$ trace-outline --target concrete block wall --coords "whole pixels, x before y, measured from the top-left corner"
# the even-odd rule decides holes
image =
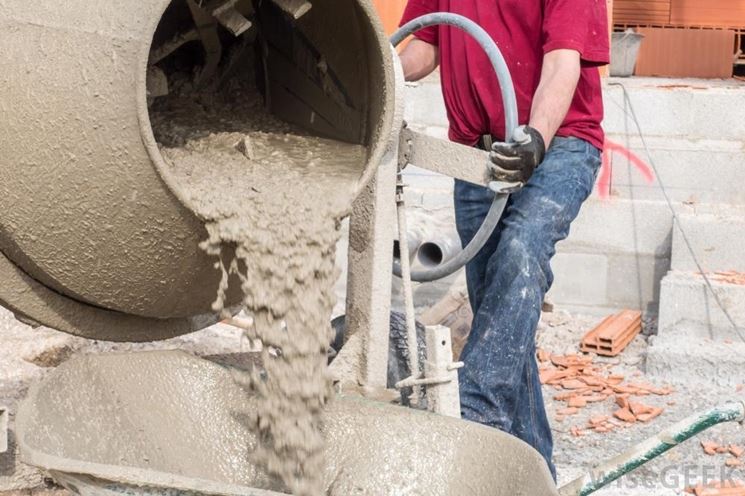
[[[685,80],[673,80],[654,78],[609,79],[604,88],[606,115],[604,126],[609,140],[625,146],[650,165],[656,166],[655,174],[661,181],[646,182],[643,177],[627,160],[615,154],[613,162],[612,192],[616,197],[662,201],[664,197],[659,186],[662,181],[672,201],[679,202],[745,204],[745,190],[740,187],[745,159],[745,121],[732,109],[742,108],[745,103],[745,87],[739,81]],[[638,119],[653,160],[649,161],[631,114],[632,107]],[[624,87],[629,96],[630,106],[624,96]]]
[[[652,341],[648,351],[647,366],[649,372],[673,381],[681,380],[705,383],[714,380],[721,384],[736,385],[745,382],[745,286],[716,277],[716,273],[733,271],[745,273],[745,244],[741,234],[745,226],[745,211],[741,205],[709,205],[700,207],[691,212],[680,216],[680,222],[686,234],[685,238],[679,229],[675,229],[672,238],[672,255],[671,270],[662,281],[658,334]],[[711,290],[700,272],[710,274]]]
[[[656,314],[659,305],[662,279],[671,267],[673,228],[673,216],[660,187],[660,178],[677,212],[683,214],[705,208],[708,203],[745,204],[745,189],[741,186],[745,177],[745,120],[732,108],[745,108],[745,89],[736,83],[689,80],[632,78],[607,80],[604,89],[606,116],[604,126],[610,140],[629,149],[655,171],[652,183],[628,160],[618,153],[613,155],[610,198],[602,197],[598,188],[584,206],[567,240],[559,245],[553,264],[556,281],[549,298],[561,307],[599,314],[622,308],[639,308]],[[421,83],[407,87],[405,117],[410,126],[442,138],[447,137],[447,120],[437,77],[431,77]],[[452,204],[450,180],[421,170],[409,170],[407,182],[413,186],[410,193],[416,207],[439,219],[447,216]],[[624,85],[640,123],[652,160],[647,155],[618,82]]]

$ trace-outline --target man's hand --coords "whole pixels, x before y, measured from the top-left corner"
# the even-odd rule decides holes
[[[542,162],[546,153],[546,145],[540,132],[528,126],[520,126],[514,131],[511,142],[498,142],[493,144],[488,167],[491,179],[496,181],[527,183],[535,170]]]

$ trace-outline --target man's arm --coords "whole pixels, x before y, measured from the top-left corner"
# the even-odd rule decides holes
[[[548,147],[565,119],[575,94],[581,71],[579,51],[567,49],[558,49],[545,54],[540,82],[534,97],[529,126],[537,130],[542,136],[546,145]]]
[[[417,38],[413,38],[406,46],[400,54],[400,56],[406,81],[414,82],[422,79],[432,73],[439,66],[439,51],[438,47]]]
[[[492,147],[490,170],[492,179],[511,182],[527,182],[535,170],[544,159],[546,151],[565,118],[572,103],[580,76],[580,52],[569,49],[556,49],[545,54],[540,82],[533,100],[529,125],[519,127],[511,137],[513,141],[494,143]]]

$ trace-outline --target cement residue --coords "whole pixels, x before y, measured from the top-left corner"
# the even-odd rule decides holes
[[[19,414],[18,437],[25,461],[55,472],[96,475],[100,478],[143,485],[160,479],[175,491],[201,488],[200,494],[256,495],[260,489],[278,491],[277,483],[246,456],[258,440],[250,421],[261,407],[254,394],[247,394],[230,379],[237,372],[180,352],[137,353],[77,356],[50,373],[44,381],[33,387]],[[341,397],[326,407],[323,426],[325,463],[318,496],[381,496],[398,495],[439,496],[554,496],[558,494],[542,457],[525,443],[505,433],[474,423],[357,398]]]
[[[335,301],[333,287],[337,277],[334,261],[340,219],[349,212],[365,160],[365,147],[309,136],[265,113],[263,103],[250,88],[240,87],[226,96],[170,97],[153,108],[153,125],[163,155],[173,175],[201,217],[207,220],[208,239],[202,243],[202,248],[222,261],[218,264],[224,275],[214,309],[222,310],[229,273],[241,277],[245,308],[255,318],[255,336],[263,341],[265,372],[254,372],[250,382],[260,401],[251,422],[260,439],[255,460],[279,477],[296,495],[320,495],[324,444],[321,432],[321,412],[331,393],[326,364],[330,329],[329,322]],[[223,259],[226,246],[235,247],[235,260]]]

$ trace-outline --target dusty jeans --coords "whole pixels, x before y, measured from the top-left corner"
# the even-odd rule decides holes
[[[571,222],[576,218],[582,204],[591,193],[601,161],[599,151],[587,142],[574,138],[555,138],[544,161],[524,188],[511,197],[498,228],[484,248],[466,268],[470,300],[475,317],[471,334],[462,356],[465,366],[460,375],[460,385],[463,418],[503,430],[527,442],[544,456],[555,478],[555,469],[552,462],[553,439],[543,400],[535,355],[535,334],[544,298],[554,279],[550,262],[555,253],[555,244],[568,236]],[[487,214],[494,194],[486,188],[462,182],[455,182],[455,203],[458,231],[464,246],[472,239]]]

